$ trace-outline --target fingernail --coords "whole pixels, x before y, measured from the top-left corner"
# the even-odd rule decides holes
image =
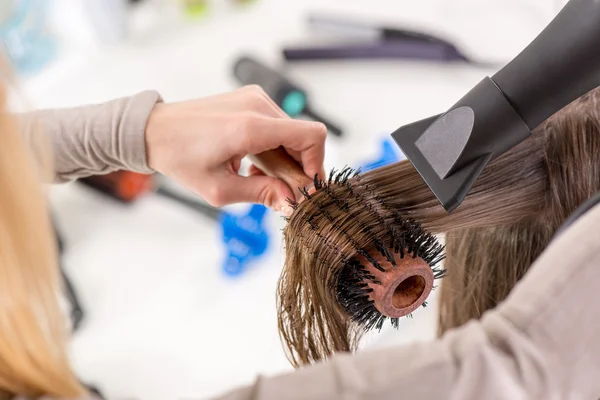
[[[325,132],[327,132],[327,127],[324,123],[316,121],[314,123],[315,128]]]
[[[279,209],[279,211],[280,213],[285,216],[291,216],[291,215],[293,211],[291,207],[287,205],[283,206]]]

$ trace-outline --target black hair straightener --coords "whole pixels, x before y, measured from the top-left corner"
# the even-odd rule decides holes
[[[84,318],[84,312],[76,290],[65,270],[63,267],[62,259],[65,251],[65,245],[62,236],[57,227],[56,223],[53,221],[54,230],[59,256],[59,264],[63,287],[63,292],[69,304],[70,310],[71,329],[74,332],[78,330]]]
[[[284,58],[288,61],[310,61],[373,59],[391,59],[416,60],[447,63],[462,62],[485,67],[495,66],[494,63],[477,60],[460,49],[448,39],[434,34],[398,26],[379,25],[374,22],[367,22],[345,17],[340,17],[324,15],[310,15],[308,19],[309,26],[316,32],[323,32],[334,33],[338,40],[332,43],[324,43],[320,44],[310,43],[303,45],[287,46],[282,49]]]
[[[453,211],[464,199],[475,181],[489,162],[529,137],[532,130],[549,117],[576,99],[600,85],[600,0],[571,0],[529,46],[493,76],[485,78],[445,113],[406,125],[392,133],[392,137],[441,203],[448,213]]]

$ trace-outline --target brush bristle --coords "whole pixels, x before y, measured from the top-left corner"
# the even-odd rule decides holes
[[[422,259],[433,269],[434,279],[441,279],[447,271],[436,266],[444,259],[444,248],[435,237],[423,229],[419,223],[400,214],[386,203],[377,193],[376,189],[360,182],[360,171],[346,167],[339,171],[332,169],[327,180],[321,180],[315,174],[314,185],[316,192],[324,191],[331,202],[326,206],[315,199],[315,193],[309,194],[305,188],[299,189],[306,201],[314,201],[318,210],[309,216],[302,215],[302,221],[315,233],[322,243],[337,255],[340,251],[326,238],[321,236],[315,217],[319,217],[330,226],[338,230],[353,246],[356,254],[361,256],[377,269],[385,274],[385,271],[373,256],[340,227],[329,211],[330,203],[335,204],[340,210],[348,212],[351,206],[347,198],[355,199],[354,206],[358,202],[364,206],[386,232],[382,237],[375,237],[370,227],[361,227],[363,233],[372,237],[376,250],[396,268],[394,253],[402,258],[409,256]],[[368,284],[381,284],[360,261],[353,257],[344,262],[335,282],[330,282],[330,289],[336,292],[338,302],[351,320],[364,330],[381,329],[386,320],[390,319],[391,325],[397,329],[399,325],[399,319],[386,317],[378,311],[369,295],[373,291]],[[349,194],[342,199],[332,191],[334,186],[344,186]],[[288,199],[291,207],[295,210],[299,207],[298,202]],[[361,185],[362,192],[368,193],[369,199],[359,193],[356,185]],[[378,210],[384,209],[387,214],[385,219]],[[355,177],[356,181],[350,182]],[[423,307],[428,305],[424,302]],[[412,318],[410,314],[406,316]]]
[[[337,298],[343,309],[355,323],[367,331],[374,329],[380,330],[386,320],[390,319],[392,326],[397,329],[399,325],[398,318],[390,318],[380,313],[368,295],[373,291],[366,282],[381,283],[373,276],[368,274],[366,267],[355,259],[350,259],[342,268],[337,281]],[[443,260],[443,247],[433,236],[426,232],[418,224],[414,223],[410,225],[405,224],[403,228],[408,234],[408,238],[404,240],[404,245],[411,248],[409,254],[413,257],[420,257],[428,263],[432,268],[434,275],[434,279],[441,279],[445,274],[446,270],[434,266]],[[396,251],[398,255],[403,247],[401,247]],[[425,301],[422,306],[428,307]],[[410,313],[407,318],[413,318]],[[383,242],[378,238],[379,243]]]

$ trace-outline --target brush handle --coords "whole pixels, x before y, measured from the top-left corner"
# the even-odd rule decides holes
[[[305,174],[301,166],[281,147],[274,150],[270,150],[256,155],[249,155],[248,157],[253,164],[267,175],[273,177],[283,180],[294,192],[297,200],[301,195],[299,189],[313,185],[313,179]]]

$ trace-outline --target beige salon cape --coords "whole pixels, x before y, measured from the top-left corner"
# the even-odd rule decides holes
[[[505,301],[478,321],[473,321],[433,342],[360,353],[355,355],[339,355],[327,362],[277,377],[259,377],[252,386],[241,388],[219,398],[223,400],[281,400],[304,399],[327,400],[372,400],[405,399],[518,400],[522,399],[559,400],[584,400],[600,398],[600,207],[596,207],[573,225],[568,231],[551,244]],[[145,124],[153,106],[161,98],[156,92],[145,92],[135,96],[103,104],[72,109],[40,111],[24,116],[25,134],[31,134],[34,120],[41,121],[51,139],[56,158],[56,181],[60,182],[119,169],[127,169],[147,173],[153,171],[147,166],[144,138]]]

